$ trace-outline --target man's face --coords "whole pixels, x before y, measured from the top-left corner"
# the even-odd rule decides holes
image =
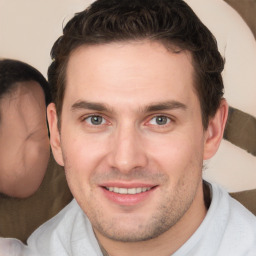
[[[115,240],[124,241],[137,241],[146,240],[159,235],[166,231],[184,217],[195,202],[203,202],[202,191],[202,179],[201,175],[205,146],[205,132],[202,125],[200,105],[193,86],[193,68],[190,54],[184,51],[177,54],[166,50],[161,44],[149,42],[114,43],[97,46],[80,47],[72,53],[67,68],[67,80],[61,119],[60,139],[58,148],[58,135],[53,138],[57,144],[53,148],[56,159],[60,164],[64,164],[69,185],[74,196],[91,221],[96,233]]]
[[[49,145],[48,132],[46,120],[46,108],[45,104],[44,93],[41,87],[37,82],[31,81],[17,83],[15,88],[9,93],[4,94],[0,100],[0,182],[0,192],[15,197],[22,197],[31,195],[39,186],[44,176],[49,156]]]

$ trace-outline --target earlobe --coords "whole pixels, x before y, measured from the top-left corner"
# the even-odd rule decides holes
[[[60,134],[58,126],[58,119],[56,111],[55,105],[56,104],[52,103],[48,105],[47,110],[47,116],[49,125],[50,133],[50,142],[53,154],[55,159],[58,164],[64,166],[63,158],[62,156],[62,152],[60,144]]]
[[[204,161],[205,160],[210,159],[215,154],[218,149],[223,136],[224,130],[228,115],[228,107],[227,103],[225,99],[222,99],[220,106],[215,115],[215,116],[210,119],[208,127],[205,136]]]

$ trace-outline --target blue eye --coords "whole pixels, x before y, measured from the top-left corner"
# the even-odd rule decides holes
[[[169,120],[171,119],[165,116],[156,116],[154,117],[148,122],[152,125],[165,125],[169,123],[170,123],[171,120]]]
[[[91,125],[97,125],[95,126],[100,125],[107,123],[106,122],[106,121],[102,116],[94,115],[92,116],[90,116],[84,119],[85,121]]]

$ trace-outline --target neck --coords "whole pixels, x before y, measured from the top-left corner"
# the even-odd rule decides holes
[[[203,186],[198,187],[198,192],[193,202],[188,210],[178,222],[166,232],[155,238],[150,240],[131,243],[126,243],[112,240],[103,236],[95,230],[95,232],[104,256],[128,256],[132,255],[143,256],[153,256],[157,255],[161,256],[165,256],[173,254],[176,251],[189,239],[201,224],[207,212],[205,204],[203,190]]]

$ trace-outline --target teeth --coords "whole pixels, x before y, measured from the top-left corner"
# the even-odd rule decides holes
[[[111,192],[122,194],[136,194],[148,191],[149,190],[151,189],[149,187],[135,188],[128,188],[130,189],[125,188],[111,187],[107,187],[105,188]]]
[[[142,192],[142,188],[136,188],[136,193],[141,193]]]
[[[127,193],[130,194],[136,194],[137,191],[136,190],[138,189],[134,188],[129,188],[131,189],[127,189]]]

